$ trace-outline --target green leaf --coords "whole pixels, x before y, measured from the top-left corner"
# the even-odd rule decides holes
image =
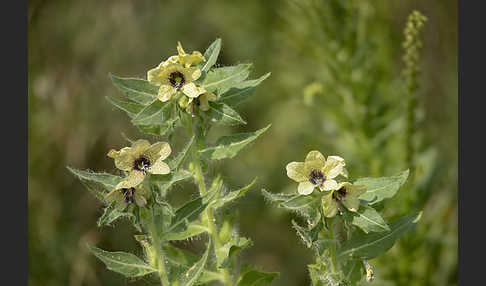
[[[181,232],[168,233],[165,238],[170,241],[177,240],[184,240],[194,236],[196,236],[200,234],[205,232],[209,232],[209,230],[207,226],[198,221],[194,221],[188,225],[186,230]]]
[[[237,84],[245,80],[249,75],[252,64],[238,64],[240,65],[217,68],[208,71],[206,76],[202,82],[202,87],[211,92],[215,92],[218,94],[222,94]]]
[[[276,202],[278,207],[284,208],[291,211],[303,216],[310,221],[311,227],[314,227],[320,221],[321,217],[320,211],[321,205],[321,194],[301,195],[273,194],[272,194],[265,190],[262,190],[263,195],[272,202]]]
[[[175,184],[192,177],[192,173],[189,172],[185,170],[179,170],[166,175],[161,175],[151,174],[150,177],[150,181],[157,187],[160,197],[165,197],[165,194],[166,196],[168,190]]]
[[[221,97],[219,101],[226,104],[231,107],[235,107],[244,101],[253,94],[256,87],[272,73],[268,73],[257,79],[244,81],[236,85],[223,94],[222,93]]]
[[[139,113],[132,119],[132,123],[138,127],[142,131],[146,133],[157,135],[163,135],[172,127],[173,127],[178,119],[175,115],[174,108],[174,101],[170,102],[161,102],[160,100],[156,100],[147,106]]]
[[[252,241],[246,238],[235,235],[230,241],[224,244],[221,248],[217,249],[218,255],[217,257],[218,259],[217,263],[219,268],[226,268],[229,266],[231,257],[238,253],[242,250],[250,247],[254,244]]]
[[[112,191],[121,180],[122,178],[118,176],[107,173],[97,173],[89,171],[85,171],[72,168],[68,166],[67,169],[79,178],[79,179],[93,182],[97,183],[101,185],[108,191]]]
[[[221,48],[221,42],[222,42],[220,38],[218,38],[208,47],[204,54],[206,61],[202,63],[200,69],[203,73],[204,72],[208,71],[216,62]]]
[[[351,284],[352,285],[357,285],[357,284],[365,273],[364,267],[362,261],[358,260],[349,260],[343,267],[343,272],[345,276],[346,280],[348,280]]]
[[[390,225],[390,231],[382,232],[378,232],[366,234],[362,233],[354,236],[349,240],[344,243],[338,251],[338,257],[343,258],[347,257],[356,258],[364,258],[371,259],[386,251],[392,247],[396,241],[417,223],[420,219],[422,212],[421,213],[400,218]]]
[[[118,99],[114,97],[106,96],[105,98],[113,105],[126,112],[130,118],[132,118],[136,116],[145,106],[143,105],[131,102]]]
[[[168,163],[169,166],[171,170],[178,170],[183,163],[185,159],[189,153],[190,149],[195,141],[195,134],[188,142],[185,146],[183,150],[172,160]]]
[[[232,158],[241,150],[247,145],[252,142],[267,130],[270,128],[271,124],[261,129],[254,132],[242,133],[226,136],[219,138],[213,147],[209,147],[205,149],[199,151],[202,155],[207,157],[213,160],[218,160],[226,158]]]
[[[109,270],[120,273],[127,277],[138,277],[146,275],[157,271],[138,257],[130,253],[122,252],[108,252],[93,246],[88,246],[89,250],[98,258],[103,261]]]
[[[246,123],[237,112],[227,105],[223,103],[209,102],[209,111],[208,115],[210,120],[215,123],[223,125],[231,125],[229,126],[235,125],[246,124]]]
[[[362,178],[357,179],[353,184],[358,185],[364,185],[367,187],[367,191],[360,196],[360,199],[365,201],[369,204],[375,204],[385,199],[393,197],[401,186],[404,184],[409,174],[409,169],[400,173],[394,176],[374,178],[370,177]]]
[[[145,105],[149,104],[156,98],[158,93],[159,87],[151,84],[147,81],[142,79],[130,78],[124,78],[116,76],[110,73],[109,75],[111,80],[116,87],[121,91],[131,100],[140,104]]]
[[[133,214],[125,212],[120,211],[116,209],[116,202],[112,202],[111,204],[104,209],[104,213],[103,214],[99,219],[97,224],[98,226],[99,227],[107,225],[108,226],[113,222],[118,219],[125,216],[126,217],[133,217]]]
[[[211,240],[209,240],[208,243],[207,247],[205,252],[199,261],[197,262],[185,272],[182,276],[180,280],[181,286],[189,286],[196,285],[199,279],[203,273],[204,269],[205,268],[211,247]]]
[[[276,278],[279,276],[279,272],[266,272],[260,271],[248,265],[244,265],[242,270],[240,276],[237,281],[237,286],[259,286],[269,284]]]
[[[164,254],[168,261],[169,271],[169,279],[172,284],[176,285],[179,280],[192,266],[198,262],[199,257],[195,254],[189,251],[175,247],[169,244],[166,244],[163,246]],[[198,280],[198,282],[203,283],[215,280],[222,280],[221,274],[212,271],[204,270],[201,276]]]
[[[352,224],[353,224],[359,227],[366,233],[370,232],[374,232],[389,231],[390,229],[389,227],[381,216],[374,208],[367,206],[361,205],[357,212],[352,212]]]
[[[222,197],[217,199],[211,206],[215,209],[219,208],[243,196],[257,181],[258,177],[255,177],[251,183],[246,186],[235,191],[232,191],[228,193]]]
[[[170,233],[177,232],[182,232],[187,230],[189,223],[198,219],[200,214],[204,211],[207,206],[209,202],[203,204],[203,198],[198,198],[187,203],[176,211],[170,226],[164,231],[163,237],[166,238]]]

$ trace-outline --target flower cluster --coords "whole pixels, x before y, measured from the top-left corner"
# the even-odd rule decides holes
[[[113,159],[117,168],[128,173],[128,175],[118,183],[113,191],[106,195],[107,201],[116,201],[119,208],[124,209],[127,204],[135,202],[140,206],[146,205],[145,193],[142,188],[138,188],[145,178],[147,173],[164,175],[170,173],[170,168],[163,160],[167,158],[171,152],[171,148],[167,142],[158,142],[151,145],[147,140],[141,139],[134,142],[131,147],[125,147],[118,151],[111,149],[107,155]]]
[[[364,185],[354,185],[348,182],[339,182],[335,179],[340,176],[348,179],[348,174],[345,165],[344,159],[338,156],[328,156],[327,159],[318,151],[310,151],[306,157],[304,162],[291,162],[286,167],[288,177],[299,183],[298,188],[298,193],[302,195],[310,195],[317,188],[324,193],[322,197],[322,202],[323,214],[327,217],[334,217],[338,211],[342,214],[341,204],[349,210],[353,212],[357,211],[360,203],[358,197],[367,190]]]
[[[188,112],[194,111],[195,105],[204,111],[209,109],[208,101],[215,101],[217,97],[211,92],[207,91],[202,87],[197,85],[195,81],[201,77],[202,72],[196,65],[207,60],[201,53],[197,51],[192,52],[192,54],[188,54],[184,51],[179,41],[177,46],[178,55],[171,56],[166,60],[160,63],[156,68],[150,69],[147,73],[147,80],[152,84],[159,86],[158,95],[158,99],[163,102],[168,101],[175,97],[179,97],[179,105]],[[176,96],[177,94],[181,96]]]

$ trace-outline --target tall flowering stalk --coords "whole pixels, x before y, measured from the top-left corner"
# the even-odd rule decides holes
[[[110,103],[127,113],[132,123],[143,133],[154,136],[167,138],[152,143],[144,139],[137,140],[119,150],[111,149],[107,154],[114,162],[119,174],[99,173],[69,168],[105,206],[104,211],[98,222],[99,227],[110,225],[122,218],[126,218],[135,226],[137,233],[134,237],[143,249],[144,257],[121,251],[110,252],[89,245],[91,252],[111,270],[131,278],[149,275],[158,277],[162,286],[173,286],[208,285],[215,282],[221,285],[251,285],[256,280],[269,283],[279,274],[262,272],[251,266],[239,267],[237,260],[238,252],[253,245],[251,240],[240,236],[226,217],[219,211],[244,195],[256,183],[256,178],[247,186],[234,190],[229,190],[219,174],[212,178],[206,175],[207,165],[213,160],[232,158],[267,130],[270,125],[257,131],[224,136],[212,143],[207,142],[207,133],[213,125],[239,125],[247,122],[233,109],[251,96],[254,90],[269,74],[256,79],[247,80],[252,64],[241,64],[233,66],[215,67],[221,47],[221,39],[216,39],[203,54],[197,51],[188,54],[178,42],[177,54],[169,57],[147,71],[147,79],[126,78],[110,75],[114,85],[125,95],[126,99],[107,97]],[[191,178],[200,191],[196,199],[189,199],[181,206],[176,206],[166,197],[175,185]],[[186,240],[196,236],[207,237],[206,247],[198,254],[174,246],[171,241]],[[187,131],[187,142],[176,156],[172,151],[172,136],[177,127]]]

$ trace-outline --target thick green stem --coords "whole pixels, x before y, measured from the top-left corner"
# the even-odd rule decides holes
[[[201,197],[207,194],[205,183],[200,161],[199,152],[198,153],[201,143],[201,138],[195,137],[195,143],[192,147],[192,157],[195,175],[195,179],[198,185]],[[202,214],[206,219],[209,232],[212,241],[214,246],[214,254],[217,261],[221,261],[217,250],[221,248],[222,246],[216,226],[212,207],[208,207]],[[218,268],[218,270],[222,275],[224,285],[232,285],[231,279],[228,271],[224,268]],[[188,131],[191,138],[195,134],[192,126],[192,121],[190,118],[188,121]]]
[[[326,218],[327,225],[329,232],[329,239],[332,241],[330,249],[331,263],[331,269],[334,274],[336,271],[336,244],[334,241],[334,237],[332,223],[332,219],[328,218],[327,220]]]
[[[164,259],[164,254],[163,252],[161,243],[159,238],[157,234],[156,227],[154,220],[152,215],[152,217],[150,227],[150,232],[153,242],[156,255],[156,259],[157,263],[158,271],[162,286],[169,286],[170,284],[167,275]]]

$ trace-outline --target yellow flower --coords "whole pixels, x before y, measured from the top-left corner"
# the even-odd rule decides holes
[[[105,197],[106,201],[110,203],[114,201],[116,205],[116,209],[120,211],[124,209],[131,203],[135,202],[138,206],[143,207],[147,202],[146,197],[145,199],[146,194],[144,190],[132,187],[131,188],[127,188],[115,189],[109,193]]]
[[[186,54],[182,47],[181,43],[179,42],[178,41],[177,52],[178,50],[178,55],[169,57],[168,59],[160,64],[160,66],[165,67],[172,64],[179,64],[187,68],[193,65],[195,65],[206,60],[202,54],[198,51],[193,51],[192,54]]]
[[[214,101],[217,99],[216,95],[210,92],[204,92],[206,93],[202,94],[196,98],[189,98],[189,99],[186,104],[187,104],[185,107],[187,112],[190,113],[193,111],[194,105],[198,106],[201,110],[205,111],[209,110],[209,101]]]
[[[357,211],[360,205],[359,196],[366,191],[366,185],[354,185],[348,182],[344,182],[338,184],[338,189],[332,191],[327,195],[323,196],[322,200],[322,204],[324,216],[329,217],[333,217],[339,211],[342,215],[341,204],[345,206],[349,210],[353,212]]]
[[[195,98],[206,92],[202,87],[197,87],[193,81],[197,80],[201,75],[200,69],[193,67],[185,67],[178,63],[175,63],[164,66],[160,65],[156,68],[149,70],[147,74],[147,78],[149,82],[159,87],[158,95],[158,99],[164,102],[168,101],[177,91],[181,91],[190,98]]]
[[[118,169],[129,172],[129,175],[120,182],[116,187],[116,189],[130,188],[139,185],[144,180],[146,173],[159,174],[167,174],[171,171],[169,167],[163,160],[169,156],[171,152],[171,148],[167,142],[158,142],[151,145],[147,140],[140,139],[134,142],[131,147],[125,147],[118,151],[111,149],[107,155],[115,160],[115,165]]]
[[[291,162],[286,167],[288,177],[299,183],[298,188],[298,193],[304,195],[311,194],[316,186],[325,191],[338,190],[338,183],[333,179],[340,175],[347,177],[347,170],[344,168],[345,164],[344,159],[338,156],[328,156],[327,161],[319,151],[310,151],[306,157],[305,162]]]

